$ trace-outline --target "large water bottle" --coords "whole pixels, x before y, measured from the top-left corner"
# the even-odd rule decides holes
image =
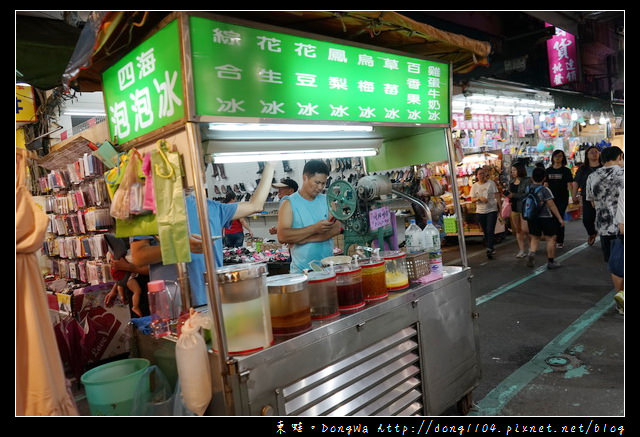
[[[440,241],[440,233],[436,227],[431,220],[428,220],[427,224],[422,232],[423,232],[425,243],[425,251],[436,251],[440,250],[441,246]]]
[[[430,275],[434,278],[442,278],[442,256],[440,240],[440,233],[434,224],[429,220],[423,231],[427,246],[425,250],[429,253]]]
[[[425,250],[425,247],[423,231],[421,229],[416,223],[414,219],[411,218],[409,227],[405,231],[405,240],[406,252],[411,253],[420,252]]]

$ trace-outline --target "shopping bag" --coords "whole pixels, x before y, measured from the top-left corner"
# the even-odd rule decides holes
[[[169,151],[165,141],[159,141],[157,149],[151,152],[151,164],[153,171],[154,194],[156,206],[156,218],[158,230],[157,234],[160,242],[163,264],[165,265],[191,261],[185,200],[183,190],[182,177],[183,173],[179,153]]]
[[[501,213],[501,217],[505,219],[510,217],[511,211],[512,213],[511,203],[508,198],[504,198],[502,204]]]

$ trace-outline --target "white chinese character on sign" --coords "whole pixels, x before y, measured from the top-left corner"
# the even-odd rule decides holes
[[[360,111],[360,115],[359,116],[363,118],[371,118],[375,117],[375,108],[368,107],[364,108],[359,106]]]
[[[348,90],[347,82],[347,78],[335,77],[329,77],[329,88],[332,89]]]
[[[399,91],[399,86],[396,84],[390,84],[386,83],[388,84],[384,84],[383,89],[385,94],[390,95],[397,95]]]
[[[147,51],[140,54],[140,56],[137,56],[136,59],[138,61],[137,66],[139,70],[139,79],[140,79],[154,72],[155,70],[155,63],[154,48],[152,48]]]
[[[375,84],[373,82],[360,80],[362,81],[358,81],[358,89],[362,92],[367,92],[371,93],[374,92],[374,88]]]
[[[278,113],[282,113],[286,112],[281,109],[284,104],[284,102],[277,102],[274,100],[270,102],[266,102],[262,100],[260,100],[260,102],[263,106],[261,112],[262,114],[277,115]]]
[[[316,58],[316,54],[315,52],[316,48],[317,47],[310,44],[299,43],[295,43],[296,48],[293,50],[300,56],[302,56],[312,58]]]
[[[421,111],[417,110],[408,110],[408,119],[411,120],[419,120],[420,118]]]
[[[429,89],[427,93],[429,96],[436,99],[440,97],[440,90],[436,89]]]
[[[265,48],[267,51],[280,53],[281,51],[280,43],[281,45],[281,40],[275,38],[271,38],[263,36],[258,36],[258,45],[264,52]]]
[[[218,78],[222,79],[241,80],[242,78],[241,74],[243,70],[230,64],[219,66],[214,69],[217,70],[217,74]]]
[[[560,63],[554,63],[552,66],[552,71],[554,74],[558,74],[564,71],[563,65]]]
[[[310,103],[304,105],[298,102],[297,103],[298,107],[299,105],[299,110],[297,115],[301,115],[308,116],[318,115],[317,109],[318,105],[314,105]]]
[[[339,117],[349,116],[348,112],[346,111],[350,108],[342,105],[338,106],[334,106],[330,104],[330,106],[332,110],[330,115],[332,116]]]
[[[421,98],[420,94],[407,94],[407,103],[410,104],[415,104],[420,105],[421,103]]]
[[[421,66],[419,63],[407,62],[407,70],[409,73],[413,73],[420,74],[421,70]]]
[[[388,109],[389,108],[384,108],[385,112],[385,119],[396,119],[400,117],[399,114],[399,109],[394,108]]]
[[[146,87],[142,89],[136,90],[130,94],[130,97],[133,102],[131,108],[135,113],[135,117],[134,132],[148,127],[153,123],[153,114],[149,92],[149,89]]]
[[[346,53],[344,50],[340,49],[329,48],[328,56],[328,60],[333,61],[345,63],[347,62]]]
[[[384,60],[383,67],[384,68],[392,70],[398,70],[399,68],[398,60],[393,59],[389,58],[380,58]]]
[[[217,97],[216,99],[220,105],[218,109],[219,112],[231,113],[235,113],[239,111],[245,111],[241,106],[245,101],[236,101],[235,97],[230,100],[223,100]]]
[[[155,77],[153,80],[156,90],[159,94],[159,118],[170,117],[174,114],[174,103],[179,106],[182,105],[182,102],[175,93],[174,89],[177,79],[177,71],[174,71],[172,77],[169,79],[169,72],[165,70],[165,79],[163,83],[159,83]]]
[[[317,87],[317,84],[315,83],[316,79],[316,74],[296,73],[297,78],[297,82],[296,85],[300,86],[313,87]]]
[[[282,73],[273,71],[274,70],[269,70],[261,69],[258,73],[259,78],[258,78],[260,82],[271,83],[282,84]]]
[[[567,39],[563,38],[559,41],[556,41],[553,45],[553,47],[558,54],[558,59],[560,59],[564,58],[569,59],[569,52],[567,51],[567,47],[569,47],[572,43],[570,39]]]
[[[130,126],[128,121],[128,117],[127,108],[126,102],[122,101],[123,102],[116,102],[114,105],[109,107],[110,117],[111,122],[114,126],[114,136],[119,139],[124,138],[128,136],[130,132]]]
[[[428,120],[431,121],[438,121],[440,118],[440,112],[430,111],[428,111]]]
[[[429,66],[428,69],[428,75],[431,76],[436,77],[440,77],[441,75],[441,68],[436,66]]]
[[[413,79],[409,78],[408,80],[407,78],[407,85],[409,89],[419,89],[421,85],[421,81],[418,79]]]
[[[124,66],[118,70],[118,79],[119,87],[120,91],[124,90],[135,82],[135,76],[133,64],[131,61]]]
[[[440,88],[440,78],[432,77],[428,77],[428,87],[436,88]]]
[[[441,106],[439,101],[437,100],[429,100],[428,103],[428,109],[438,110],[441,109]]]
[[[239,47],[241,41],[240,34],[234,31],[228,30],[221,30],[216,27],[213,31],[213,43],[219,43],[225,45],[238,45]]]
[[[371,67],[375,66],[374,65],[374,59],[372,56],[368,55],[360,54],[358,57],[358,61],[357,65],[361,65]]]

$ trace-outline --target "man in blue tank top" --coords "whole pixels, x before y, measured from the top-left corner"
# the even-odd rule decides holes
[[[278,214],[278,230],[277,234],[279,242],[289,244],[291,257],[290,273],[299,273],[306,269],[310,269],[309,262],[314,261],[320,262],[323,258],[333,256],[333,237],[339,234],[342,226],[340,222],[330,220],[326,196],[323,192],[329,175],[329,167],[322,160],[311,160],[306,163],[303,170],[303,183],[297,192],[283,199]]]

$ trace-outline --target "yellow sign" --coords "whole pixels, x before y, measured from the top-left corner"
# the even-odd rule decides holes
[[[16,123],[31,123],[37,121],[34,92],[33,89],[30,85],[16,85]]]

